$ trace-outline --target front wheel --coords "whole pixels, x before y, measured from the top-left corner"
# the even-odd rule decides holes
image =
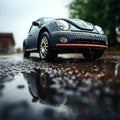
[[[104,51],[104,49],[85,49],[83,53],[83,57],[84,56],[86,60],[94,60],[98,59],[103,55]]]
[[[52,49],[52,45],[51,47],[49,40],[50,42],[50,37],[48,33],[46,32],[45,32],[41,35],[39,45],[39,50],[40,58],[43,60],[47,60],[48,61],[53,60],[57,57],[57,53],[54,49],[53,47]]]

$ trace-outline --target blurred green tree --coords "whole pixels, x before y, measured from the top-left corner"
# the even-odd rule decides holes
[[[119,17],[120,17],[120,0],[73,0],[69,5],[70,14],[70,18],[79,18],[85,20],[86,20],[93,23],[94,24],[96,24],[102,27],[105,32],[108,36],[111,43],[116,44],[116,38],[115,29],[117,25],[117,21],[116,18]]]

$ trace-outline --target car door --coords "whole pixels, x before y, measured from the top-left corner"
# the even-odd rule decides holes
[[[29,49],[31,49],[35,50],[37,47],[37,42],[39,31],[39,27],[34,25],[32,25],[29,32],[28,37],[28,43]]]

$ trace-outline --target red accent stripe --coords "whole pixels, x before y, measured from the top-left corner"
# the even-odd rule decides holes
[[[32,48],[34,49],[26,49],[26,51],[34,51],[38,49],[36,48]]]
[[[108,48],[108,46],[107,45],[103,45],[93,44],[57,44],[54,46],[59,47],[86,47],[99,48]]]

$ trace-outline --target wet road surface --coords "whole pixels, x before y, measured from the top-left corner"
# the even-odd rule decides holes
[[[23,59],[21,54],[16,54],[18,55],[0,56],[0,120],[27,120],[25,119],[34,120],[91,120],[95,119],[100,120],[120,120],[120,54],[114,55],[107,55],[103,56],[100,60],[92,61],[88,61],[90,62],[84,60],[81,55],[66,55],[59,56],[57,60],[53,62],[49,62],[40,61],[36,55],[31,56],[29,59]]]

